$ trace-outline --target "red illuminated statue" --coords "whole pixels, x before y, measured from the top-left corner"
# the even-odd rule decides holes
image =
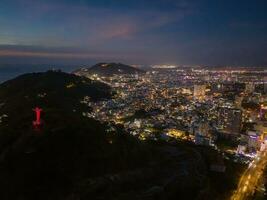
[[[42,124],[41,117],[41,115],[42,109],[41,109],[37,107],[34,109],[33,110],[36,114],[36,119],[37,120],[33,121],[33,126],[37,128]]]

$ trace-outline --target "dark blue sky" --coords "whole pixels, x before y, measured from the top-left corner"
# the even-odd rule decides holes
[[[0,63],[37,64],[83,64],[106,61],[118,61],[133,64],[189,64],[212,65],[267,65],[267,0],[261,0],[125,0],[20,0],[0,0]]]

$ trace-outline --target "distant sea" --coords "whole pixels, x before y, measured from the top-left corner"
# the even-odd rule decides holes
[[[19,75],[21,74],[17,73],[8,73],[0,72],[0,83],[1,83],[10,79],[14,78]]]

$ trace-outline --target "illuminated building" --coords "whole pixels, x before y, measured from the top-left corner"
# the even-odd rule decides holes
[[[195,143],[198,145],[202,145],[211,146],[213,142],[212,139],[210,132],[210,125],[209,127],[208,123],[200,123],[198,126],[197,131],[195,133]]]
[[[255,89],[255,84],[251,82],[250,82],[246,84],[245,92],[248,93],[253,93]]]
[[[201,123],[198,127],[198,133],[203,136],[209,136],[210,134],[210,128],[208,124],[209,123]]]
[[[267,139],[267,123],[265,122],[258,122],[255,126],[255,130],[261,134],[261,140],[263,141]]]
[[[237,152],[237,154],[244,154],[246,150],[246,146],[244,145],[238,145]]]
[[[185,134],[183,131],[174,129],[169,129],[166,135],[170,136],[171,137],[178,138],[182,138]]]
[[[242,103],[244,98],[243,96],[236,96],[235,101],[235,106],[240,109],[242,107]]]
[[[263,104],[262,103],[260,110],[260,116],[261,120],[265,121],[266,119],[267,121],[267,105]]]
[[[265,141],[261,143],[260,147],[260,151],[262,151],[262,152],[266,150],[266,141]]]
[[[267,94],[267,76],[265,76],[264,79],[264,93]]]
[[[254,151],[260,148],[260,142],[259,137],[257,133],[253,131],[250,131],[246,134],[248,134],[248,147],[250,151]]]
[[[206,85],[194,85],[194,97],[198,99],[201,99],[205,97]]]
[[[221,108],[219,116],[219,124],[224,132],[228,133],[229,134],[239,134],[241,128],[242,118],[242,111],[238,109],[228,108]]]

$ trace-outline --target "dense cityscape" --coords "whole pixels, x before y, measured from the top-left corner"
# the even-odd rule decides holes
[[[93,111],[88,113],[82,113],[86,116],[95,118],[102,121],[121,123],[130,134],[136,135],[142,139],[150,138],[151,139],[174,137],[189,140],[202,145],[216,146],[214,143],[219,136],[234,141],[239,141],[238,152],[243,155],[252,156],[256,151],[265,149],[265,145],[267,109],[266,99],[267,85],[267,71],[248,71],[244,70],[238,71],[222,71],[202,69],[172,69],[162,71],[152,70],[143,74],[129,75],[115,75],[111,77],[101,77],[96,74],[88,75],[90,79],[101,81],[110,85],[116,93],[115,97],[108,101],[102,101],[95,103],[91,102],[89,97],[85,97],[81,102],[93,108]],[[163,135],[156,135],[159,131]]]
[[[91,79],[101,81],[110,85],[114,90],[116,94],[111,100],[93,103],[86,95],[81,102],[94,109],[90,112],[83,112],[84,116],[107,122],[122,124],[126,131],[142,140],[162,140],[166,141],[179,140],[193,143],[197,145],[210,146],[220,153],[220,157],[214,158],[209,170],[225,173],[226,167],[223,160],[228,159],[244,164],[248,167],[249,171],[244,172],[244,177],[232,199],[242,199],[247,196],[254,195],[258,192],[265,195],[264,179],[262,171],[266,166],[267,134],[267,71],[260,69],[214,69],[210,70],[206,68],[182,68],[170,66],[157,66],[146,72],[141,74],[105,76],[87,73],[87,69],[82,69],[75,74],[85,76]],[[108,66],[101,64],[104,68]],[[249,180],[252,176],[253,181]]]

